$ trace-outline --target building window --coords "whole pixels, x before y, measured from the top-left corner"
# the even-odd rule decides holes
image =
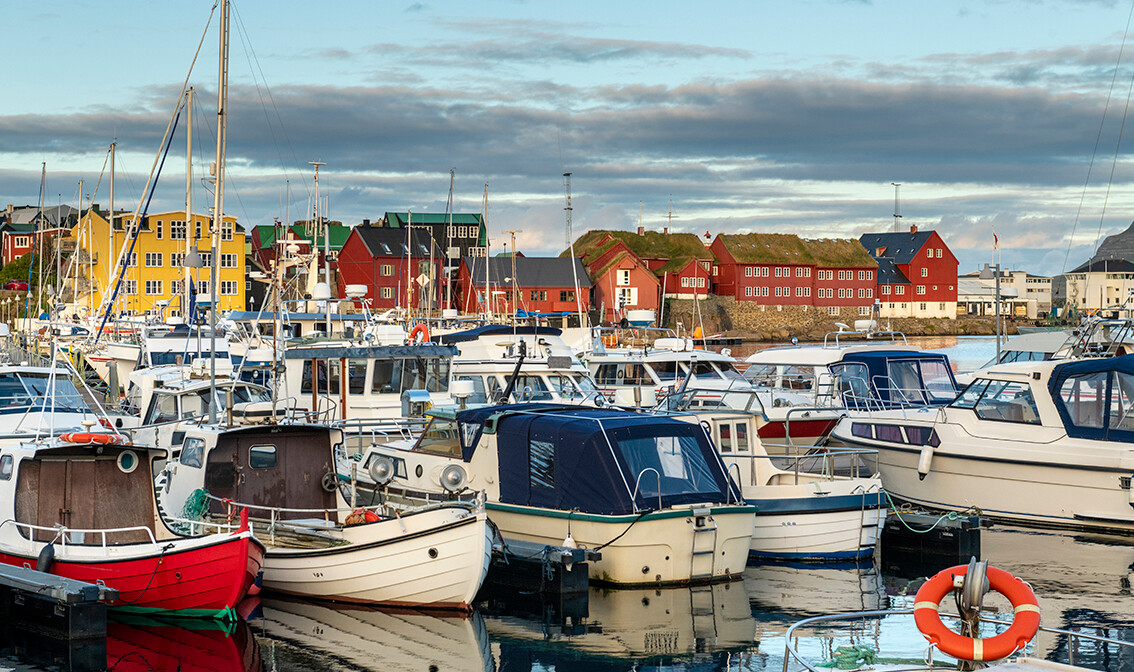
[[[202,280],[197,282],[197,294],[208,294],[210,290],[208,281]]]
[[[840,306],[828,306],[828,315],[833,316],[838,316],[840,313]]]
[[[456,238],[457,230],[456,226],[452,225],[448,225],[446,229],[446,234],[449,239]]]
[[[923,302],[919,304],[919,310],[922,311],[926,311],[927,309],[927,303]]]
[[[928,269],[924,267],[920,269],[920,276],[924,278],[928,276]]]
[[[13,243],[14,247],[18,247],[23,248],[29,246],[29,236],[13,236]]]
[[[934,258],[934,250],[930,248],[928,249],[927,250],[927,258]]]
[[[873,288],[865,288],[866,298],[873,298]]]
[[[220,262],[221,268],[237,268],[237,254],[222,253],[220,256]]]
[[[904,295],[905,286],[903,285],[899,285],[895,287],[896,291],[896,294],[900,295]]]
[[[245,291],[249,293],[252,289],[252,284],[250,280],[246,280],[245,283]]]
[[[159,268],[163,266],[163,253],[146,252],[144,258],[146,268]]]
[[[628,286],[630,283],[630,279],[631,271],[628,269],[620,269],[618,272],[618,285],[623,286]]]
[[[795,293],[797,297],[802,297],[804,288],[802,287],[796,287],[796,293]]]
[[[137,295],[137,280],[124,280],[122,283],[122,293],[129,295]]]
[[[126,267],[137,267],[137,253],[129,253],[126,258]]]
[[[529,300],[534,302],[537,301],[546,301],[547,297],[546,291],[535,290],[531,290]]]
[[[221,295],[225,295],[232,296],[237,295],[238,289],[238,285],[237,281],[222,280],[220,283],[220,291]]]
[[[891,292],[891,287],[888,285],[881,285],[880,288],[880,293],[883,295],[889,295]]]
[[[163,240],[163,221],[159,219],[160,220],[156,220],[155,227],[155,236],[157,240]]]
[[[935,254],[936,258],[942,258],[942,249],[938,248],[935,250]]]
[[[804,290],[804,294],[807,298],[811,296],[811,287],[805,287]]]
[[[388,277],[393,275],[393,265],[389,264],[384,264],[380,266],[380,274],[384,277]]]
[[[714,277],[718,276],[719,267],[715,265],[713,265],[712,270],[712,274]]]
[[[196,219],[194,220],[195,232],[195,239],[198,240],[202,238],[202,221]]]
[[[753,290],[754,288],[750,286],[746,287],[745,288],[745,296],[750,297],[754,296],[753,295]]]
[[[186,222],[183,220],[171,220],[169,229],[170,233],[170,240],[186,240]]]
[[[231,221],[222,221],[221,226],[221,241],[232,241],[234,236],[234,223]]]
[[[858,291],[858,298],[866,298],[866,290],[863,288],[859,288]]]
[[[944,311],[946,309],[946,305],[944,302],[940,302],[942,303],[939,303],[939,309],[940,311]]]
[[[860,306],[857,313],[861,316],[869,316],[871,313],[871,306]]]
[[[753,267],[747,266],[745,268],[745,276],[748,277],[752,277],[753,275],[753,271],[754,271]]]
[[[177,268],[182,267],[184,263],[185,253],[170,253],[170,268]]]
[[[393,299],[393,287],[381,287],[381,298],[386,299]]]
[[[145,280],[145,294],[150,296],[155,295],[162,295],[162,286],[163,284],[161,280]]]
[[[183,287],[184,280],[172,280],[171,283],[170,290],[171,294],[176,295],[181,294]]]
[[[776,267],[775,272],[775,277],[782,277],[782,268],[780,267]]]
[[[924,285],[918,285],[916,289],[916,293],[919,295],[923,295],[926,293],[926,289]]]
[[[560,302],[571,302],[575,301],[575,294],[574,290],[564,290],[560,292]]]
[[[805,269],[804,267],[796,267],[796,277],[804,277],[804,273]]]
[[[469,256],[474,257],[487,257],[487,248],[483,246],[475,246],[470,248],[469,249]]]

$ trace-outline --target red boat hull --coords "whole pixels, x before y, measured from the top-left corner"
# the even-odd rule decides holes
[[[792,440],[807,445],[812,445],[828,436],[837,422],[838,417],[826,419],[808,420],[792,419],[790,423]],[[756,431],[761,439],[784,439],[787,435],[786,421],[773,421],[766,423]]]
[[[240,672],[259,671],[262,666],[256,641],[248,625],[243,621],[236,621],[234,630],[209,630],[157,625],[109,623],[107,635],[107,669],[123,672],[158,672],[162,671],[195,672]]]
[[[153,552],[119,560],[102,558],[89,561],[77,561],[58,556],[50,569],[51,574],[92,583],[100,582],[119,591],[119,599],[108,603],[113,606],[152,610],[200,610],[204,612],[219,612],[231,609],[246,595],[260,571],[265,548],[247,533],[233,533],[204,546],[194,539],[180,539],[152,546]],[[0,562],[11,565],[36,567],[36,558],[0,552]]]

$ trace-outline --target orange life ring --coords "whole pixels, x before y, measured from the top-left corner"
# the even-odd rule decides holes
[[[423,323],[419,323],[412,328],[409,334],[409,341],[412,343],[422,343],[430,341],[430,334],[427,326]],[[418,335],[421,335],[421,340],[415,340]]]
[[[59,436],[61,441],[72,443],[83,443],[94,444],[113,445],[122,443],[122,437],[116,434],[98,433],[65,433]]]
[[[618,345],[619,341],[618,334],[614,333],[609,333],[602,336],[602,341],[605,347],[614,347]]]
[[[1010,656],[1028,643],[1037,633],[1040,621],[1040,611],[1034,592],[1025,582],[1006,571],[991,566],[987,567],[986,573],[991,589],[1005,596],[1013,604],[1014,616],[1012,624],[1005,632],[988,639],[976,639],[960,635],[945,626],[938,612],[941,600],[954,589],[954,576],[963,576],[967,573],[968,565],[959,565],[939,572],[922,586],[916,594],[914,610],[916,626],[929,642],[945,653],[959,659],[974,661],[998,660]]]

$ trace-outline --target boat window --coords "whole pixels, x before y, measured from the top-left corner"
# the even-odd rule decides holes
[[[64,411],[68,410],[83,411],[88,408],[77,390],[65,373],[56,376],[53,381],[47,373],[32,374],[24,372],[18,375],[17,380],[23,383],[26,391],[27,399],[24,403],[52,407],[57,411]]]
[[[7,407],[23,407],[29,405],[31,400],[23,386],[15,374],[4,374],[0,376],[0,405]]]
[[[304,361],[300,389],[301,393],[312,393],[312,360]],[[326,362],[322,360],[316,360],[317,381],[318,391],[327,391],[327,369]]]
[[[189,438],[184,441],[179,460],[181,464],[191,467],[200,468],[203,463],[204,447],[205,443],[202,438]]]
[[[365,391],[366,371],[369,360],[361,359],[352,359],[348,361],[348,388],[350,394],[363,394]]]
[[[580,374],[572,377],[573,380],[581,393],[585,395],[589,395],[597,391],[597,387],[589,376],[585,374]]]
[[[614,432],[618,445],[628,464],[631,474],[638,485],[638,492],[648,503],[651,497],[719,491],[719,487],[693,433],[702,431],[700,427],[689,426],[687,434],[684,428],[667,428],[672,434],[631,438],[619,432]],[[645,471],[652,468],[657,474]],[[660,480],[660,494],[658,489]]]
[[[957,391],[946,362],[938,360],[920,361],[921,376],[926,389],[933,401],[949,401],[956,397]]]
[[[413,450],[440,454],[458,458],[462,455],[456,421],[443,418],[433,418],[420,437]]]
[[[13,472],[14,461],[12,455],[3,455],[0,459],[0,480],[10,480]]]
[[[426,360],[427,373],[426,378],[426,389],[430,392],[447,392],[449,388],[451,360],[444,358],[432,358]]]
[[[846,363],[830,366],[834,380],[834,388],[843,405],[853,407],[867,403],[871,397],[870,387],[868,381],[868,368],[862,363]]]
[[[1115,371],[1111,386],[1111,390],[1108,428],[1127,431],[1134,431],[1134,375]]]
[[[952,407],[963,408],[973,408],[987,388],[989,383],[987,380],[976,380],[967,387],[956,399],[951,405]]]
[[[810,367],[803,367],[795,365],[790,365],[784,368],[782,387],[794,390],[813,390],[815,381],[813,372]]]
[[[649,373],[646,365],[634,363],[636,364],[626,364],[620,365],[619,372],[620,384],[630,386],[651,386],[655,383]]]
[[[716,366],[723,378],[727,380],[743,380],[743,378],[731,362],[724,361],[720,362],[716,362]]]
[[[659,381],[662,383],[672,382],[676,380],[678,376],[678,369],[676,361],[667,361],[665,362],[655,362],[651,363],[652,368]]]
[[[889,379],[888,383],[890,400],[915,404],[923,404],[927,400],[922,391],[922,382],[918,372],[917,361],[891,361],[888,365]]]
[[[547,488],[555,488],[554,467],[555,444],[550,442],[531,440],[529,444],[529,475],[530,485]]]
[[[550,388],[563,399],[572,399],[583,396],[576,388],[571,376],[560,374],[549,374],[547,378]]]
[[[400,393],[401,370],[402,360],[390,359],[388,360],[375,360],[371,386],[372,393]]]
[[[159,394],[153,396],[144,424],[154,424],[175,421],[179,419],[177,408],[177,400],[175,396],[171,394]]]
[[[468,375],[460,375],[456,377],[457,380],[470,381],[473,385],[473,394],[467,399],[467,403],[472,404],[486,404],[488,401],[483,380],[480,376]]]
[[[851,430],[852,435],[861,438],[873,438],[873,425],[866,423],[852,423]]]
[[[521,374],[518,378],[515,386],[513,389],[513,396],[524,401],[537,401],[550,400],[553,398],[551,392],[544,381],[540,376],[534,375]],[[511,380],[511,375],[506,375],[505,380],[506,382]],[[530,388],[530,394],[527,392]]]
[[[771,364],[751,364],[745,371],[743,375],[747,379],[755,386],[766,387],[774,387],[777,385],[778,373],[778,369],[777,365]]]
[[[249,466],[253,469],[267,469],[276,467],[277,462],[276,453],[276,447],[273,445],[259,445],[249,447]]]
[[[732,427],[729,423],[724,423],[719,425],[720,448],[721,452],[732,452]]]
[[[618,367],[616,364],[600,364],[595,375],[595,380],[598,385],[614,385],[618,383],[617,371]]]
[[[743,421],[736,423],[736,435],[735,439],[737,452],[749,452],[749,448],[747,432],[747,423]]]
[[[328,360],[330,375],[329,387],[324,387],[321,383],[320,390],[326,390],[329,394],[338,395],[341,391],[341,361],[337,359]]]
[[[1060,399],[1072,423],[1080,427],[1102,428],[1105,410],[1106,383],[1109,372],[1098,372],[1068,377],[1060,387]]]
[[[1000,381],[990,381],[987,389],[972,408],[980,419],[1035,424],[1039,423],[1038,411],[1029,385],[1023,383]]]
[[[875,426],[875,433],[878,440],[896,443],[906,443],[905,438],[903,434],[901,426],[897,425],[879,424]]]
[[[693,372],[694,377],[713,379],[719,379],[720,375],[710,362],[696,362]],[[688,371],[689,365],[682,363],[682,371]]]

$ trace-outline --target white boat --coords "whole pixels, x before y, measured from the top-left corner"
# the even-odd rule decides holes
[[[70,431],[84,431],[84,425],[99,425],[106,416],[95,413],[71,380],[71,371],[61,366],[8,365],[0,365],[0,443],[20,442],[39,436],[49,436]],[[132,423],[126,418],[114,417],[119,426]]]
[[[283,593],[358,603],[467,610],[485,577],[490,559],[492,535],[482,503],[446,502],[409,508],[351,506],[335,475],[336,448],[342,444],[342,431],[323,426],[291,424],[234,427],[183,423],[182,443],[177,460],[168,462],[155,482],[164,514],[189,529],[230,519],[234,505],[251,509],[253,527],[267,548],[264,558],[264,589]]]
[[[602,552],[601,559],[590,564],[591,580],[620,585],[648,585],[713,581],[739,577],[746,563],[752,532],[754,508],[744,503],[703,428],[676,419],[619,410],[545,404],[523,404],[460,410],[433,410],[430,424],[418,439],[370,446],[360,458],[359,473],[370,472],[387,488],[441,496],[471,490],[484,490],[492,519],[504,537],[555,545],[570,543]],[[340,474],[350,466],[340,465]]]
[[[886,519],[886,504],[881,479],[865,465],[874,462],[873,457],[851,449],[825,449],[819,453],[800,456],[769,456],[758,436],[754,416],[733,411],[704,411],[700,413],[675,416],[690,422],[702,424],[710,434],[725,464],[740,486],[745,501],[757,508],[749,555],[764,559],[832,561],[867,558],[873,555]]]
[[[1130,486],[1134,465],[1134,355],[1101,359],[1029,362],[994,366],[977,372],[974,381],[954,402],[945,407],[875,412],[841,420],[831,435],[845,445],[878,450],[878,468],[887,490],[896,498],[939,510],[979,509],[982,516],[1033,525],[1134,532],[1134,492]]]

